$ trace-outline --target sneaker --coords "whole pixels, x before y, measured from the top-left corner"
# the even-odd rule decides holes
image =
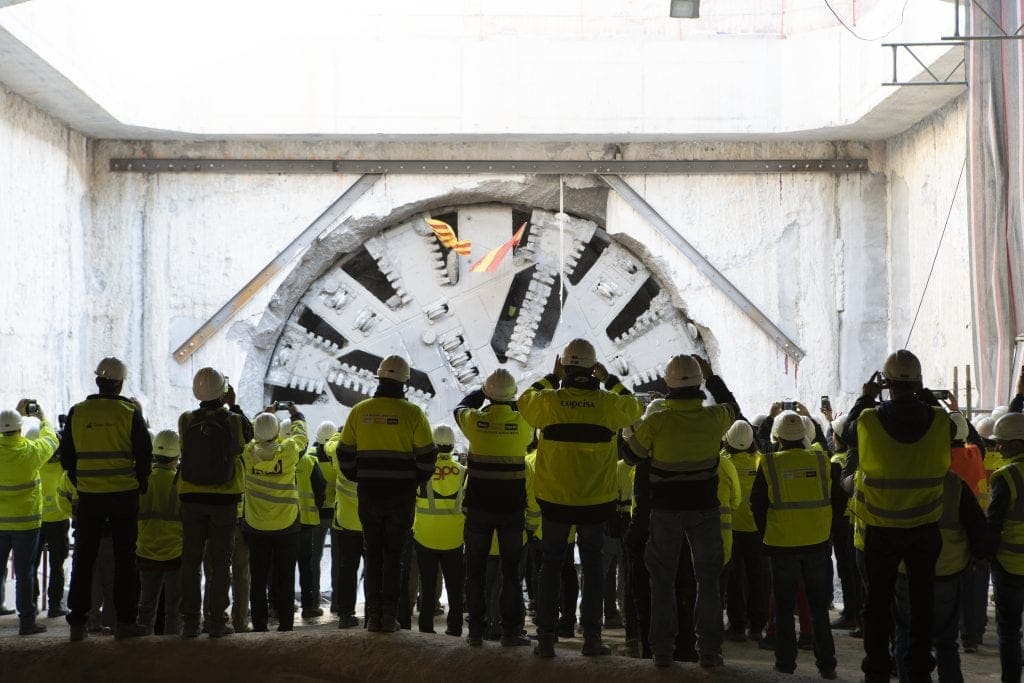
[[[184,638],[197,638],[200,632],[199,624],[187,624],[187,623],[183,625],[181,636]]]
[[[113,636],[117,639],[123,639],[147,636],[148,627],[138,624],[126,624],[118,623]]]
[[[208,628],[210,638],[218,638],[231,635],[235,632],[232,626],[225,624],[213,625]]]
[[[797,643],[797,647],[799,650],[812,651],[813,649],[813,641],[811,635],[800,634]]]
[[[520,635],[513,634],[509,635],[503,635],[500,639],[500,643],[502,647],[514,647],[527,646],[531,644],[530,639]]]
[[[545,634],[543,635],[538,635],[537,642],[533,652],[534,655],[541,658],[551,658],[555,657],[555,648],[556,636],[552,634]]]
[[[33,622],[30,624],[23,624],[19,625],[19,635],[22,636],[33,635],[46,632],[48,628],[44,625]]]
[[[359,621],[354,615],[348,614],[339,617],[339,622],[338,629],[345,629],[357,627],[359,626]]]
[[[322,608],[316,607],[318,608],[304,609],[302,610],[301,617],[303,619],[314,619],[324,615],[324,611]]]
[[[602,643],[601,635],[594,636],[585,636],[581,652],[585,656],[602,656],[611,654],[611,649]]]
[[[87,626],[84,624],[76,625],[71,623],[70,628],[70,641],[75,642],[84,640],[87,636]]]
[[[674,661],[672,655],[667,655],[656,654],[654,657],[654,663],[657,668],[666,668],[671,666]]]
[[[701,654],[699,657],[699,665],[701,668],[708,669],[724,666],[724,659],[722,655],[716,653],[714,654]]]
[[[57,618],[66,616],[69,613],[68,610],[59,607],[54,609],[49,609],[47,612],[47,618]]]
[[[825,670],[819,670],[821,678],[828,680],[834,680],[838,678],[836,668]]]
[[[483,638],[481,634],[470,633],[467,638],[467,644],[472,647],[481,647],[483,642]]]

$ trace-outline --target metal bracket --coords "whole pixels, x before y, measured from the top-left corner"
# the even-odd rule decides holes
[[[183,363],[235,315],[264,285],[310,245],[320,234],[337,220],[364,194],[371,188],[380,176],[375,174],[367,174],[361,176],[351,185],[316,219],[294,239],[187,340],[173,353],[174,357],[179,363]]]
[[[981,6],[974,2],[974,7],[985,16],[998,31],[999,35],[960,35],[960,18],[961,0],[953,0],[954,4],[955,27],[954,35],[941,37],[945,41],[974,41],[997,40],[1017,40],[1024,39],[1024,23],[1011,34],[1007,32],[1002,23]],[[963,0],[963,6],[966,11],[972,3],[972,0]]]
[[[892,80],[888,82],[882,82],[883,86],[964,86],[968,85],[967,79],[954,81],[950,80],[956,72],[965,66],[965,57],[961,57],[959,61],[944,78],[937,74],[915,53],[914,48],[923,47],[936,47],[963,46],[964,42],[922,42],[918,43],[885,43],[881,46],[892,48]],[[925,71],[931,80],[915,81],[900,81],[898,75],[898,57],[902,47]]]
[[[798,362],[807,354],[762,312],[734,285],[648,203],[637,191],[618,175],[607,175],[601,174],[601,178],[615,191],[641,216],[685,256],[721,291],[749,317],[790,357]]]
[[[364,174],[468,174],[519,173],[561,175],[614,174],[741,174],[780,173],[859,173],[868,171],[868,160],[863,158],[843,159],[698,160],[467,160],[299,160],[277,159],[136,159],[121,158],[109,160],[110,172],[160,173],[275,174],[321,174],[325,173]]]

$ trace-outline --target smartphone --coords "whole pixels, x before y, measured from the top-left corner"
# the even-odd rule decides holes
[[[67,419],[68,419],[66,414],[58,414],[58,421],[59,427],[62,431],[64,429],[67,423]]]
[[[783,401],[782,406],[783,410],[787,410],[792,411],[796,410],[796,401]]]
[[[39,414],[40,409],[38,403],[34,400],[30,400],[26,405],[26,415],[30,416],[34,416]]]
[[[290,401],[277,401],[274,406],[276,411],[288,411],[293,405],[294,407],[294,402]]]
[[[933,397],[939,400],[949,400],[951,396],[950,390],[930,390]]]
[[[826,395],[822,395],[820,401],[820,409],[822,413],[830,412],[831,410],[830,398]]]

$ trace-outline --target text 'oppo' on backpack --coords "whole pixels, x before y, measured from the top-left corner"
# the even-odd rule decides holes
[[[198,485],[219,485],[227,483],[234,478],[237,446],[232,439],[228,416],[224,414],[212,413],[200,409],[192,412],[192,420],[182,436],[180,473],[183,480]]]

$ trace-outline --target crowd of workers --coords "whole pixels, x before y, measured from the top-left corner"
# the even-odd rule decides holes
[[[20,634],[46,631],[37,618],[39,591],[46,591],[49,617],[66,616],[73,642],[102,627],[96,620],[100,603],[116,638],[163,635],[222,637],[238,631],[293,630],[297,567],[303,619],[322,617],[319,572],[327,532],[331,533],[331,605],[340,627],[384,633],[410,627],[419,579],[419,631],[433,633],[442,575],[449,602],[445,633],[478,648],[488,638],[510,647],[533,645],[536,656],[553,658],[558,637],[575,636],[578,592],[583,655],[607,655],[601,629],[625,624],[627,655],[650,658],[658,668],[689,660],[709,669],[723,665],[722,641],[750,639],[774,653],[775,671],[794,673],[799,649],[809,649],[822,678],[837,677],[833,627],[863,638],[865,680],[928,680],[936,666],[941,681],[962,681],[959,650],[976,651],[984,632],[991,570],[1003,681],[1020,681],[1024,554],[1024,373],[1011,404],[974,425],[924,387],[919,360],[907,350],[892,353],[848,413],[834,418],[824,401],[821,423],[800,403],[775,403],[767,414],[747,420],[722,378],[700,356],[676,355],[664,367],[665,396],[636,396],[599,362],[591,343],[578,339],[565,346],[551,373],[521,391],[511,374],[499,368],[454,408],[454,425],[431,425],[423,411],[404,396],[411,369],[399,355],[381,361],[376,393],[352,408],[342,428],[324,421],[310,445],[304,417],[291,402],[270,404],[249,422],[225,377],[213,368],[199,369],[192,384],[198,407],[181,415],[176,429],[151,433],[138,403],[121,395],[128,369],[116,358],[103,359],[95,372],[98,391],[69,410],[59,435],[39,405],[27,399],[0,414],[0,568],[13,550]],[[843,595],[843,614],[830,624],[834,553]],[[62,607],[69,528],[73,518],[75,541],[66,611]],[[359,562],[364,564],[365,611],[361,623],[356,613]],[[49,586],[37,586],[43,548],[49,553]],[[468,453],[456,454],[456,428],[464,435]],[[537,631],[527,638],[527,602]],[[574,543],[582,566],[581,586],[576,573]],[[30,415],[39,425],[22,436]]]

